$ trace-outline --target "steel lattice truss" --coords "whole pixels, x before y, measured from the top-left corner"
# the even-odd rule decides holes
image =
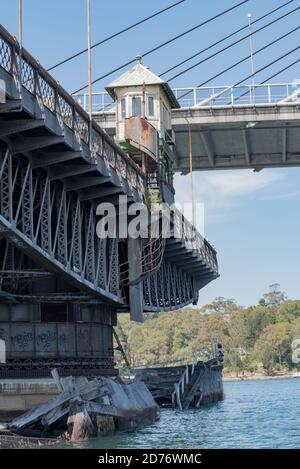
[[[38,257],[39,263],[53,272],[58,272],[69,281],[107,299],[113,300],[121,305],[119,282],[118,239],[101,239],[96,236],[95,205],[88,201],[82,201],[76,192],[66,190],[63,184],[56,180],[52,181],[47,173],[39,168],[32,168],[30,160],[20,155],[13,155],[8,148],[0,153],[0,224],[4,235],[10,239],[24,252],[34,258]],[[159,270],[143,281],[144,306],[147,311],[158,311],[176,309],[193,302],[197,301],[199,284],[195,280],[193,275],[173,262],[164,259]],[[16,276],[10,275],[12,285],[17,282]],[[17,264],[11,267],[3,263],[3,267],[16,269]],[[4,262],[7,258],[9,253],[5,251]],[[42,274],[36,271],[35,276]],[[2,273],[2,283],[5,278]],[[180,260],[177,250],[177,259]]]
[[[84,286],[89,287],[104,296],[118,301],[118,246],[117,239],[99,239],[96,234],[95,221],[95,207],[89,201],[81,201],[76,192],[67,192],[62,184],[57,181],[51,181],[48,175],[41,169],[32,169],[29,161],[19,155],[14,157],[8,149],[0,155],[0,223],[3,229],[7,229],[10,237],[13,233],[17,238],[17,243],[24,246],[26,252],[33,251],[38,254],[42,264],[52,263],[52,268],[57,268]]]
[[[195,284],[191,275],[189,275],[181,269],[176,267],[176,265],[164,260],[159,270],[144,281],[144,309],[147,311],[168,311],[182,307],[198,300],[198,291],[195,287]]]

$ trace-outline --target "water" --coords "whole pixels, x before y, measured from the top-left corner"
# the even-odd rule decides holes
[[[226,399],[218,404],[197,410],[191,410],[187,412],[177,412],[170,410],[162,410],[160,421],[150,426],[134,431],[123,432],[92,441],[78,446],[84,447],[110,449],[115,448],[177,448],[181,449],[194,448],[300,448],[300,379],[235,382],[224,384]]]

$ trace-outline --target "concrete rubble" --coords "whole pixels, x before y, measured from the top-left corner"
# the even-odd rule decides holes
[[[99,436],[122,429],[133,428],[152,423],[159,418],[159,408],[145,384],[141,382],[134,382],[130,384],[124,384],[119,380],[104,377],[100,377],[90,380],[84,377],[74,377],[60,378],[56,370],[52,370],[52,376],[59,390],[59,394],[49,401],[29,411],[7,424],[7,430],[13,435],[19,435],[27,437],[56,437],[61,436],[71,441],[80,441]]]

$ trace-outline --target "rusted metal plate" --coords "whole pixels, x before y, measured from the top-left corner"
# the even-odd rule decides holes
[[[158,133],[154,126],[151,125],[145,118],[137,117],[131,117],[126,119],[125,120],[125,140],[133,147],[145,153],[157,161],[158,151]]]

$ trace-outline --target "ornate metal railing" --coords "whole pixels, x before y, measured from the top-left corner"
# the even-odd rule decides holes
[[[104,159],[106,165],[115,169],[119,176],[126,180],[130,187],[135,188],[141,197],[143,190],[143,175],[138,167],[116,144],[99,126],[95,121],[90,122],[89,116],[81,106],[25,49],[20,50],[18,42],[0,25],[0,66],[9,74],[13,77],[20,99],[22,99],[23,87],[35,96],[39,103],[41,108],[45,107],[51,111],[57,118],[61,126],[65,125],[71,129],[75,134],[79,143],[85,143],[91,148],[91,157]]]
[[[217,273],[218,271],[218,267],[216,251],[212,246],[184,216],[178,211],[174,210],[173,214],[174,232],[174,237],[183,240],[187,249],[192,250],[198,253],[201,259],[213,270]]]

